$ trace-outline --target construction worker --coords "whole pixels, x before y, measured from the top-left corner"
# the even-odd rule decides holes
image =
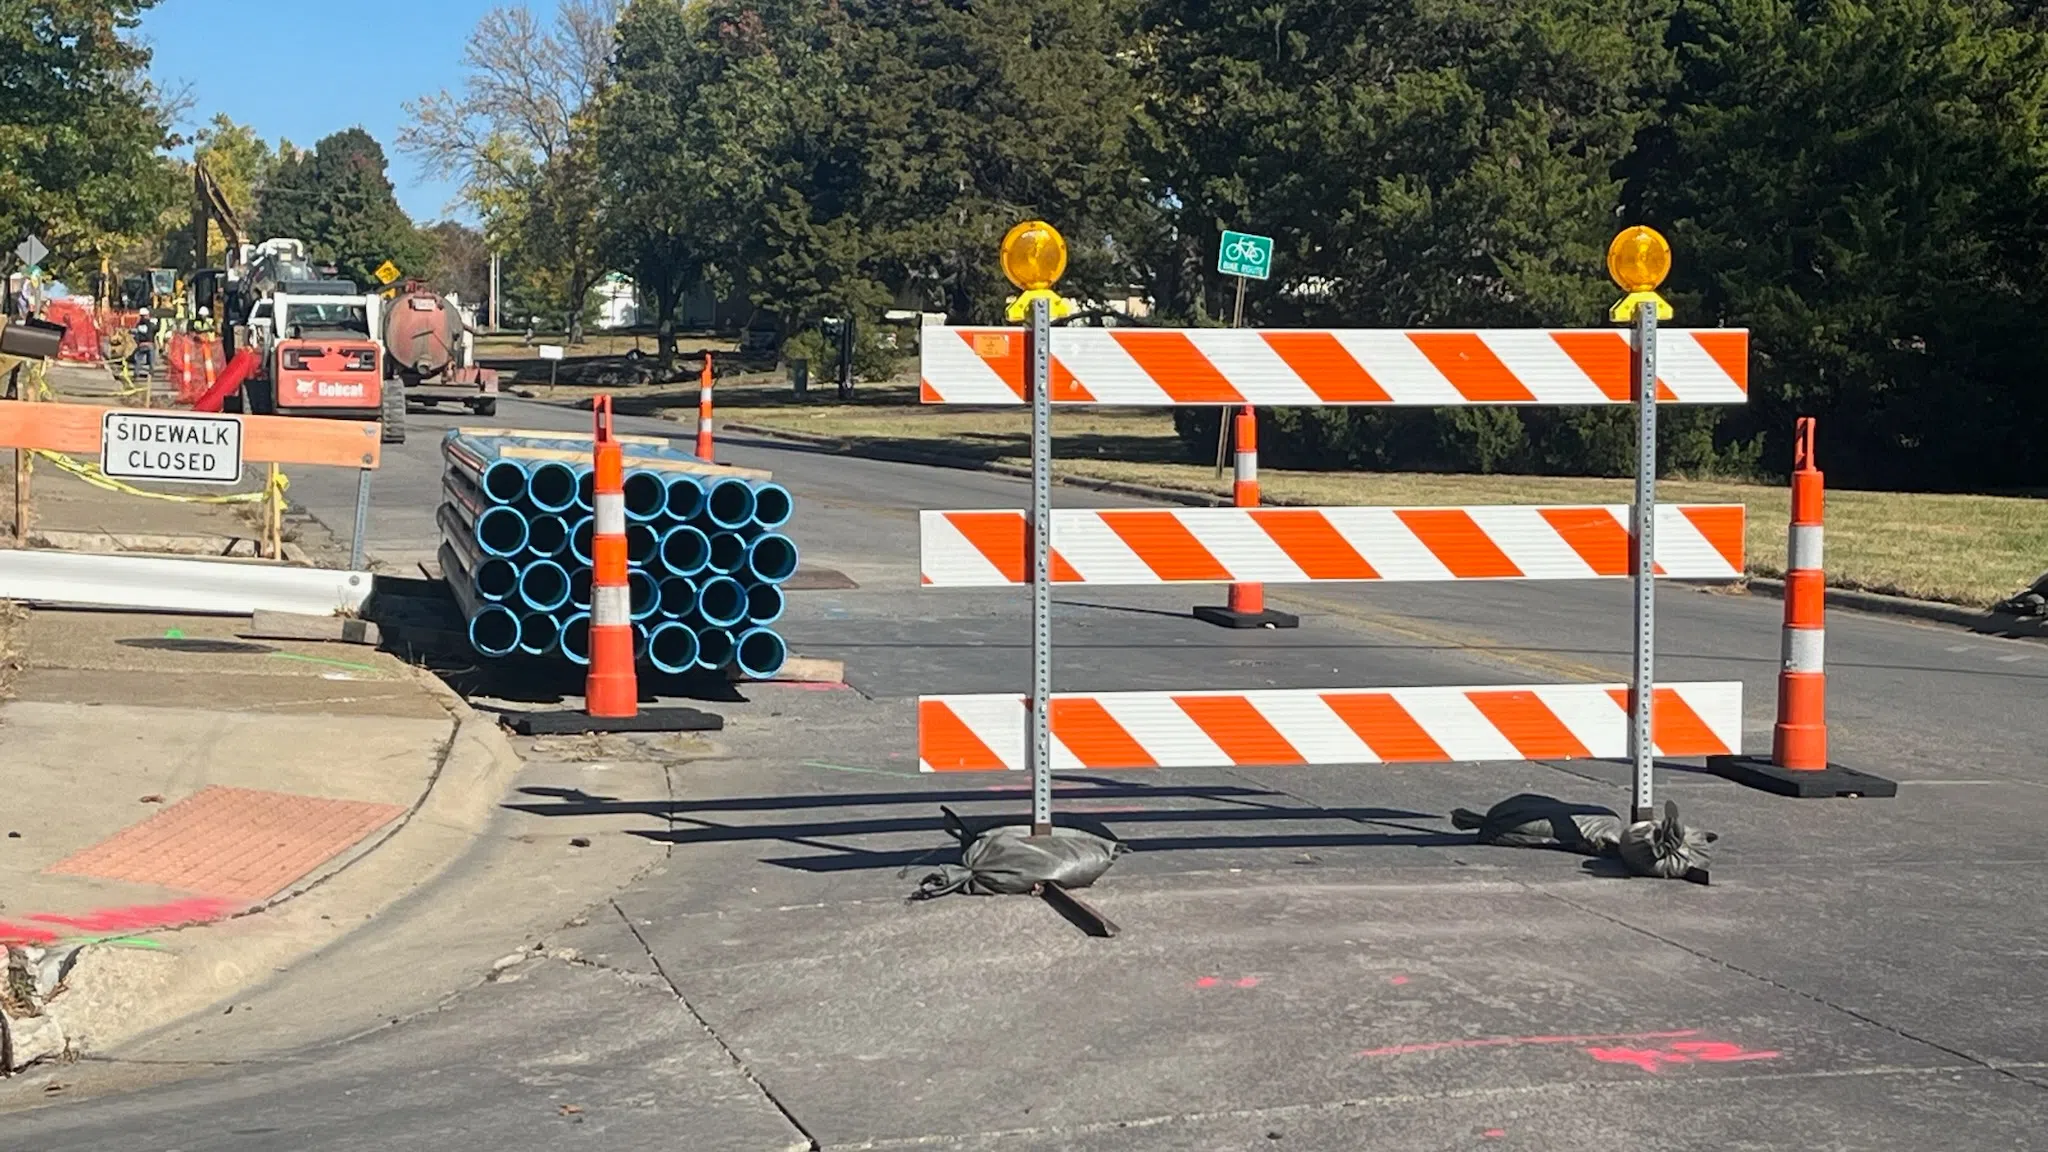
[[[209,335],[215,333],[215,324],[211,317],[210,308],[203,305],[198,308],[197,314],[191,325],[190,329],[194,334]]]
[[[145,307],[139,310],[137,321],[131,329],[135,342],[135,350],[132,356],[132,366],[142,373],[145,379],[153,378],[154,365],[156,361],[156,342],[161,330],[161,324],[152,318],[151,310]]]

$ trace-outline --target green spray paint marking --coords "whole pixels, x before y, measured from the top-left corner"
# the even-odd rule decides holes
[[[171,639],[182,639],[186,638],[183,630],[179,628],[174,627],[166,630],[164,634],[164,638]]]
[[[372,665],[329,658],[285,652],[275,652],[270,654],[272,657],[331,666],[373,673],[381,673],[380,669]]]

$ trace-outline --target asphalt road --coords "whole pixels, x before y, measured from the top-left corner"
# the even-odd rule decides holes
[[[1444,816],[1524,790],[1625,807],[1625,766],[1600,762],[1125,773],[1062,780],[1061,810],[1105,821],[1134,847],[1091,897],[1125,929],[1113,942],[1085,939],[1031,898],[902,900],[942,844],[937,807],[1014,816],[1029,806],[1014,780],[917,774],[911,700],[921,692],[1021,689],[1028,664],[1024,593],[918,590],[915,509],[1018,505],[1024,485],[983,474],[888,464],[734,441],[720,458],[771,469],[797,493],[805,565],[842,571],[858,588],[796,594],[785,627],[797,652],[846,659],[850,690],[753,687],[726,711],[728,755],[673,770],[667,796],[552,790],[514,803],[668,844],[668,862],[544,942],[577,958],[539,959],[372,1033],[217,1069],[175,1068],[176,1081],[130,1094],[53,1105],[0,1120],[0,1149],[723,1148],[1221,1149],[1656,1148],[2048,1148],[2048,904],[2038,894],[2048,802],[2048,646],[1850,612],[1831,613],[1828,649],[1835,758],[1903,782],[1896,800],[1792,801],[1746,791],[1679,762],[1661,768],[1657,786],[1695,823],[1719,831],[1713,887],[1612,878],[1568,855],[1473,846]],[[1304,616],[1293,633],[1225,633],[1184,615],[1217,590],[1061,592],[1056,630],[1059,688],[1363,686],[1623,678],[1629,622],[1622,583],[1332,586],[1269,597]],[[1660,678],[1742,678],[1752,744],[1769,741],[1778,602],[1667,586],[1660,596]],[[418,434],[377,476],[370,550],[396,567],[432,553],[438,468],[433,438]],[[344,531],[354,492],[349,477],[296,476],[293,498]],[[577,428],[585,414],[508,401],[497,423]],[[1074,504],[1125,503],[1088,492],[1062,492]]]

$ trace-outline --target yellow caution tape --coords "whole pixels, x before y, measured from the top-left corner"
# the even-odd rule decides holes
[[[260,491],[217,495],[183,495],[148,491],[106,476],[95,462],[81,461],[61,453],[34,449],[33,455],[46,459],[61,469],[98,488],[135,496],[178,503],[222,505],[263,503],[270,498],[273,489],[281,502],[289,485],[289,478],[282,470],[276,471],[274,480],[267,480]]]

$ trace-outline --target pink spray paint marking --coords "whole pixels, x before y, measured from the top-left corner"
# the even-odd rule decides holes
[[[1732,1043],[1701,1041],[1676,1042],[1663,1049],[1649,1049],[1590,1047],[1585,1051],[1599,1062],[1632,1064],[1649,1074],[1659,1074],[1664,1065],[1681,1065],[1695,1062],[1716,1063],[1775,1059],[1782,1054],[1777,1051],[1749,1051]]]
[[[1409,982],[1408,976],[1397,975],[1390,978],[1390,983],[1397,986],[1404,985]]]
[[[45,913],[29,915],[26,919],[35,923],[0,920],[0,944],[49,944],[66,936],[121,934],[218,920],[240,909],[241,902],[215,897],[194,897],[161,904],[124,906],[94,910],[78,916]],[[53,931],[41,925],[52,925],[70,932]]]
[[[1202,976],[1195,981],[1194,986],[1201,989],[1217,987],[1224,982],[1221,978],[1213,976]],[[1246,989],[1256,987],[1260,982],[1259,978],[1247,976],[1231,981],[1232,986]]]
[[[1590,1044],[1609,1041],[1631,1041],[1687,1038],[1699,1035],[1697,1029],[1626,1034],[1544,1035],[1466,1039],[1390,1046],[1359,1052],[1360,1057],[1400,1056],[1435,1051],[1487,1048],[1569,1044]]]
[[[1491,1128],[1484,1130],[1481,1134],[1482,1138],[1489,1139],[1498,1139],[1503,1138],[1507,1135],[1506,1130],[1499,1128]]]

